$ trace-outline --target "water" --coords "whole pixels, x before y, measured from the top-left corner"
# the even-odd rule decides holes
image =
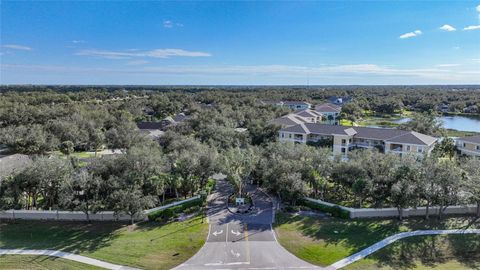
[[[480,132],[480,118],[478,117],[453,116],[442,116],[437,118],[443,123],[443,127],[447,129],[452,129],[460,131],[465,131]],[[393,121],[395,123],[400,124],[405,123],[411,120],[410,118],[401,118],[401,119]]]

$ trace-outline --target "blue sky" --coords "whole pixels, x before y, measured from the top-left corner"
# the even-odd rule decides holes
[[[11,84],[230,84],[237,85],[268,84],[278,85],[295,84],[480,84],[480,1],[327,1],[305,2],[231,2],[77,1],[42,2],[2,1],[0,7],[1,16],[0,33],[0,84]]]

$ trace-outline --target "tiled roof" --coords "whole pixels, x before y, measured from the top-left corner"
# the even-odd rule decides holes
[[[309,122],[308,120],[300,116],[289,114],[290,115],[283,116],[275,119],[271,121],[272,123],[284,126],[290,126]]]
[[[478,144],[480,144],[480,135],[476,135],[478,136],[471,136],[459,138],[456,140],[461,140],[461,141],[473,143]]]
[[[282,129],[279,131],[306,134],[335,135],[343,135],[354,136],[357,138],[361,138],[378,140],[382,140],[394,143],[399,143],[423,145],[430,145],[436,141],[436,138],[423,134],[417,132],[394,129],[359,127],[353,127],[312,123],[304,123],[306,124],[296,125]]]
[[[304,117],[319,117],[324,116],[321,113],[314,110],[308,109],[303,109],[305,110],[300,110],[293,112],[293,114]]]
[[[315,107],[315,111],[320,112],[341,112],[341,107],[337,106],[333,104],[326,103],[324,104],[316,105]]]

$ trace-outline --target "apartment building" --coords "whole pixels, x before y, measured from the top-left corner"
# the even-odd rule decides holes
[[[323,122],[332,125],[339,125],[339,119],[341,111],[341,107],[333,104],[327,103],[323,104],[320,104],[315,106],[315,111],[324,115]]]
[[[279,131],[279,141],[288,141],[297,143],[318,142],[322,140],[327,140],[332,142],[333,153],[346,156],[351,150],[359,148],[368,148],[366,149],[376,148],[385,153],[396,153],[400,155],[412,154],[421,155],[429,155],[437,141],[437,138],[411,131],[407,131],[394,129],[359,127],[352,127],[314,123],[303,123],[283,128]]]
[[[275,119],[270,122],[272,123],[280,126],[283,128],[303,123],[314,123],[321,122],[323,117],[324,116],[320,113],[316,111],[308,109],[303,109],[305,110],[299,110],[284,116]]]
[[[460,152],[462,155],[480,157],[480,135],[476,136],[471,136],[459,138],[456,140],[456,144],[457,148]]]

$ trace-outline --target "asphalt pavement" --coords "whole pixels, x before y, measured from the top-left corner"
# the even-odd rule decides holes
[[[231,213],[227,208],[228,197],[233,191],[232,185],[222,179],[217,181],[216,192],[210,195],[207,213],[210,225],[207,241],[197,254],[184,263],[175,268],[179,270],[195,269],[248,269],[252,270],[273,269],[319,269],[319,267],[310,264],[299,259],[287,251],[277,242],[275,233],[272,229],[273,211],[273,203],[270,197],[254,186],[247,187],[256,208],[253,214],[243,215]]]

